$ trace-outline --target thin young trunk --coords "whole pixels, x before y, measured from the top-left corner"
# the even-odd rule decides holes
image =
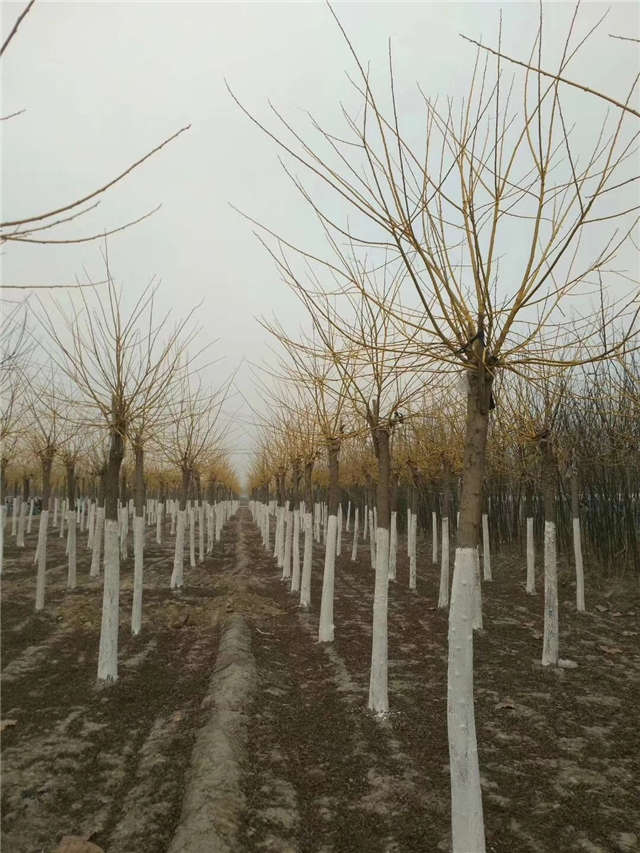
[[[442,529],[441,538],[441,564],[438,605],[439,608],[446,609],[449,605],[449,577],[450,557],[449,550],[450,546],[449,537],[449,520],[447,516],[443,516],[441,520]]]
[[[559,623],[558,600],[557,560],[555,505],[556,465],[550,435],[546,435],[541,441],[543,464],[543,494],[545,521],[544,544],[544,571],[545,593],[542,664],[557,666],[559,657]]]
[[[288,499],[285,503],[284,514],[285,523],[284,534],[284,553],[282,579],[287,580],[291,578],[291,565],[292,551],[293,529],[293,513],[290,502]]]
[[[300,573],[300,548],[299,544],[300,522],[300,513],[297,508],[293,513],[293,524],[292,565],[291,592],[299,592],[301,580]]]
[[[124,429],[122,423],[114,412],[116,422],[112,429],[105,484],[105,554],[102,617],[98,666],[98,680],[114,681],[118,678],[117,660],[118,646],[120,567],[118,509],[120,467],[124,456]]]
[[[488,513],[483,513],[482,518],[483,544],[483,575],[485,581],[492,581],[491,559],[488,517]]]
[[[359,508],[357,505],[355,508],[354,518],[353,535],[352,546],[351,561],[355,562],[357,559],[358,539],[359,529]]]
[[[313,506],[312,475],[313,471],[313,460],[305,461],[304,476],[305,511],[304,520],[304,548],[300,595],[300,606],[307,609],[310,605],[311,597],[311,580],[313,549],[313,518],[311,510]]]
[[[182,470],[182,482],[180,496],[177,513],[176,534],[174,554],[174,564],[170,584],[170,589],[180,589],[184,584],[184,540],[186,516],[187,497],[189,488],[190,472],[185,466]]]
[[[578,612],[585,612],[584,584],[584,575],[580,524],[579,509],[579,488],[577,472],[574,467],[571,473],[571,496],[573,539],[573,544],[576,574],[576,607]]]
[[[475,724],[473,688],[473,629],[476,577],[479,573],[478,549],[482,504],[482,487],[484,479],[491,382],[481,365],[478,370],[467,370],[467,409],[465,429],[463,479],[449,616],[447,717],[451,782],[452,853],[484,853],[485,847],[482,801]]]
[[[438,560],[438,532],[437,513],[434,511],[432,511],[432,563],[437,566]]]
[[[328,440],[327,447],[329,475],[328,498],[328,511],[327,530],[325,544],[325,555],[319,627],[319,642],[332,642],[334,638],[333,609],[334,603],[334,581],[336,550],[337,527],[338,483],[338,462],[340,443],[338,439]]]
[[[374,442],[378,463],[377,502],[377,526],[375,530],[376,544],[371,663],[368,708],[378,714],[384,714],[389,710],[388,693],[388,603],[389,555],[390,493],[391,472],[390,467],[390,434],[387,428],[377,427],[374,432]]]
[[[339,503],[337,514],[337,528],[336,551],[336,556],[340,556],[341,554],[342,527],[343,518],[342,517],[342,507]]]
[[[131,622],[131,633],[135,636],[140,633],[142,621],[143,580],[144,570],[144,539],[145,535],[144,512],[145,495],[144,472],[144,449],[141,441],[137,441],[134,446],[135,470],[135,483],[133,533],[134,545],[134,577]]]
[[[529,594],[535,594],[535,551],[533,510],[532,492],[530,484],[527,489],[527,497],[526,501],[527,507],[526,530],[526,547],[527,563],[526,592]]]
[[[53,448],[48,448],[40,454],[41,461],[43,490],[42,501],[42,511],[40,517],[38,536],[38,560],[35,611],[43,610],[45,603],[46,569],[48,525],[49,511],[48,509],[51,491],[50,481],[54,452]]]
[[[75,464],[73,460],[69,460],[66,464],[67,496],[68,502],[68,539],[67,543],[68,559],[68,566],[67,589],[76,589],[77,579],[76,550],[76,527],[77,523],[76,514],[76,489]]]

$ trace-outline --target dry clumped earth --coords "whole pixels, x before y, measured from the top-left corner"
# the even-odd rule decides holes
[[[449,798],[446,726],[446,615],[436,609],[438,569],[431,565],[429,541],[421,550],[417,593],[409,592],[406,556],[400,553],[397,581],[390,582],[389,637],[391,714],[381,722],[366,712],[373,578],[367,548],[361,546],[358,562],[350,562],[350,535],[345,535],[336,573],[335,644],[317,644],[317,608],[302,613],[265,549],[244,507],[203,565],[185,569],[185,590],[177,595],[168,589],[172,563],[171,542],[159,547],[151,530],[147,533],[143,632],[133,639],[127,629],[131,602],[131,558],[122,566],[120,679],[108,688],[95,687],[101,597],[99,580],[90,580],[84,534],[79,545],[78,591],[66,592],[64,546],[55,533],[50,538],[47,610],[34,614],[36,523],[23,552],[6,542],[2,602],[2,765],[3,849],[17,853],[55,850],[64,835],[81,836],[108,853],[160,853],[166,851],[177,828],[196,733],[208,721],[207,694],[221,635],[230,614],[243,614],[249,623],[257,681],[247,716],[241,806],[231,848],[240,851],[436,851],[449,849]],[[488,851],[587,851],[640,851],[640,594],[625,582],[587,591],[589,614],[577,616],[569,567],[561,569],[561,656],[578,664],[575,668],[541,669],[542,593],[526,596],[521,558],[513,553],[493,555],[494,582],[483,584],[484,626],[475,643],[477,723]],[[322,547],[315,545],[312,601],[319,601],[323,561]]]

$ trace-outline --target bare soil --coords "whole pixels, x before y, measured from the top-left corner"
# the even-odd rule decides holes
[[[446,614],[436,608],[438,568],[431,565],[429,541],[420,548],[417,592],[408,591],[408,565],[402,548],[389,602],[390,715],[382,721],[367,713],[373,579],[367,544],[361,544],[358,562],[350,562],[350,535],[345,535],[336,573],[335,643],[317,644],[317,612],[322,580],[322,546],[315,545],[311,613],[301,612],[245,509],[226,526],[223,545],[198,569],[185,568],[185,593],[170,593],[171,548],[148,539],[143,633],[135,640],[127,630],[131,597],[131,560],[123,565],[120,678],[113,687],[95,688],[101,585],[88,579],[88,553],[81,538],[78,592],[65,592],[64,547],[51,537],[47,611],[33,614],[35,529],[21,554],[9,543],[3,587],[3,720],[16,720],[3,731],[3,850],[50,852],[63,834],[85,835],[109,853],[159,853],[168,847],[179,816],[186,768],[202,715],[201,704],[216,656],[219,620],[228,612],[242,612],[250,622],[258,679],[248,727],[248,760],[243,769],[244,808],[239,829],[238,851],[448,851],[449,795],[446,725]],[[576,668],[540,668],[543,610],[542,581],[533,597],[524,592],[524,560],[516,554],[493,554],[493,582],[483,584],[484,627],[475,640],[476,714],[488,851],[587,851],[640,851],[640,595],[626,584],[595,586],[587,577],[587,615],[576,614],[570,569],[560,567],[561,657],[576,662]],[[240,540],[245,558],[239,571],[235,549]]]

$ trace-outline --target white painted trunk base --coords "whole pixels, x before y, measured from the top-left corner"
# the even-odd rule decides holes
[[[448,517],[443,517],[441,521],[442,528],[441,547],[441,564],[438,607],[445,610],[449,605],[449,569],[450,565],[449,548],[449,521]]]
[[[299,543],[300,525],[300,513],[296,510],[293,514],[293,531],[292,554],[292,565],[291,588],[291,592],[299,592],[300,588],[301,578],[300,573],[301,569],[300,564],[300,547]]]
[[[578,612],[585,612],[584,584],[584,575],[582,551],[580,521],[579,517],[573,517],[573,542],[576,573],[576,606]]]
[[[325,557],[321,601],[318,642],[333,642],[334,638],[333,610],[334,600],[335,555],[337,531],[337,515],[329,515],[327,523],[327,536],[325,546]]]
[[[144,517],[135,515],[133,521],[134,568],[133,595],[131,621],[131,631],[134,636],[140,634],[142,619],[143,577],[145,524]]]
[[[73,510],[68,510],[68,539],[67,543],[68,565],[67,588],[71,590],[76,588],[77,582],[77,530],[76,515]]]
[[[434,510],[432,513],[432,563],[437,566],[438,560],[438,531],[437,514]]]
[[[527,542],[526,543],[527,564],[526,587],[527,594],[535,594],[535,553],[534,530],[534,520],[531,516],[526,519]]]
[[[488,514],[484,513],[482,517],[483,545],[483,576],[485,581],[492,581],[492,579],[489,527],[488,520]]]
[[[311,597],[311,580],[312,560],[313,538],[313,520],[311,512],[306,512],[304,518],[304,547],[303,562],[300,593],[300,606],[307,609],[310,605]]]
[[[184,584],[184,539],[186,510],[178,510],[177,515],[175,544],[173,569],[170,582],[170,589],[176,589],[181,588]]]
[[[390,520],[389,543],[389,555],[388,559],[389,563],[388,574],[390,580],[396,580],[397,554],[397,512],[392,510]]]
[[[373,606],[372,645],[368,709],[378,714],[385,714],[389,711],[388,694],[388,627],[387,623],[388,605],[389,557],[389,531],[385,528],[376,528],[376,563]]]
[[[98,507],[96,511],[95,524],[92,546],[92,555],[90,571],[90,576],[95,577],[99,576],[100,572],[102,542],[104,531],[104,525],[105,511],[104,507]]]
[[[46,567],[47,548],[48,518],[49,514],[48,510],[43,510],[40,517],[40,521],[38,533],[38,546],[37,550],[38,558],[36,588],[36,596],[35,607],[36,611],[44,609],[45,601]]]
[[[117,658],[118,650],[120,563],[119,525],[116,520],[106,519],[105,524],[105,553],[102,616],[97,677],[102,681],[115,681],[118,676],[118,662]]]
[[[559,646],[557,564],[556,539],[556,526],[554,522],[545,521],[544,558],[544,575],[545,591],[542,665],[558,666]]]
[[[353,535],[352,546],[351,561],[355,562],[357,558],[358,543],[359,523],[359,509],[356,505],[354,519]]]
[[[473,687],[473,630],[474,588],[479,567],[477,548],[456,548],[449,616],[447,714],[451,786],[452,853],[484,853],[485,847],[483,813],[475,723]]]
[[[411,532],[411,545],[409,559],[409,589],[414,591],[417,587],[417,513],[411,513],[411,524],[410,528]]]

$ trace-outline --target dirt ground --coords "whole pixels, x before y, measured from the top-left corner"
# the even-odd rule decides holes
[[[335,643],[316,643],[323,548],[315,545],[311,613],[300,612],[244,508],[226,527],[223,544],[198,569],[185,568],[185,592],[169,592],[170,544],[158,547],[148,533],[143,633],[135,640],[128,634],[132,560],[122,566],[120,680],[109,688],[95,688],[100,604],[100,582],[88,580],[88,553],[81,538],[78,591],[65,593],[64,547],[57,537],[50,539],[47,609],[34,615],[35,568],[32,563],[37,524],[21,554],[8,542],[2,595],[3,731],[3,851],[50,852],[63,834],[85,835],[109,853],[159,853],[166,850],[178,820],[186,767],[202,716],[201,703],[215,661],[221,617],[230,611],[244,613],[250,623],[259,681],[249,713],[248,760],[244,770],[245,809],[240,829],[239,851],[433,851],[449,849],[449,795],[446,726],[446,615],[436,609],[438,570],[431,565],[429,542],[420,549],[417,593],[408,591],[408,565],[402,549],[389,600],[390,716],[382,722],[367,713],[373,575],[365,545],[356,563],[350,562],[350,536],[345,536],[336,572]],[[475,640],[475,684],[478,737],[488,851],[520,851],[639,851],[640,847],[640,595],[621,584],[594,591],[587,581],[587,615],[576,615],[569,567],[561,569],[561,656],[577,663],[575,669],[543,669],[539,666],[542,632],[542,582],[536,596],[525,595],[523,561],[511,554],[493,556],[494,582],[483,584],[484,630]],[[236,548],[240,539],[249,573],[236,571]]]

